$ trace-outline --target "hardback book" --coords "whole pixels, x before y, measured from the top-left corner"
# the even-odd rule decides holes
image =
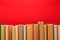
[[[4,25],[1,25],[1,40],[4,40]]]
[[[1,40],[1,23],[0,25],[0,40]]]
[[[47,32],[47,25],[44,25],[44,39],[47,40],[48,40],[47,37],[48,39]]]
[[[39,28],[39,34],[40,40],[44,40],[44,22],[38,22]]]
[[[38,38],[38,24],[34,24],[33,28],[34,26],[34,40],[38,40],[39,36]]]
[[[34,34],[33,29],[33,24],[26,24],[27,28],[27,40],[34,40],[33,37],[34,39],[33,35],[34,37],[33,32]]]
[[[60,25],[58,25],[58,40],[60,40]]]
[[[18,30],[19,28],[18,32],[19,30],[19,40],[23,40],[23,25],[21,24],[17,25],[19,26]]]
[[[15,32],[15,28],[16,27],[12,26],[12,40],[13,40],[17,39],[14,37],[16,36]]]
[[[53,37],[53,35],[54,31],[52,30],[54,30],[53,25],[54,24],[48,24],[47,28],[48,26],[47,32],[48,30],[48,40],[54,40]]]
[[[26,25],[23,25],[23,40],[27,40],[27,34],[26,36],[27,32]]]
[[[54,25],[54,40],[58,40],[58,26],[56,25]]]
[[[13,25],[9,25],[8,28],[8,40],[12,40],[12,35],[11,32],[12,34],[12,29]]]
[[[18,40],[18,25],[15,25],[15,40]]]

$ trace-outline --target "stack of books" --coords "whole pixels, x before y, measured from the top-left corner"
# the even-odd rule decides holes
[[[22,24],[17,25],[13,26],[15,25],[0,25],[0,40],[60,40],[60,25],[48,24],[44,24],[44,22],[39,22],[36,24],[24,24],[26,25]]]

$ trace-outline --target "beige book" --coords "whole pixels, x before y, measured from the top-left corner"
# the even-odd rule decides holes
[[[53,40],[53,24],[48,24],[48,40]]]
[[[18,25],[15,25],[15,40],[18,40]]]
[[[58,35],[57,34],[58,29],[57,25],[54,25],[54,40],[57,40]]]
[[[21,23],[19,26],[19,40],[23,40],[23,34],[22,36],[23,33],[22,31],[23,27],[22,29],[23,25]]]
[[[13,40],[17,39],[14,37],[16,36],[15,33],[15,28],[16,27],[12,26],[12,40]]]
[[[40,40],[44,40],[44,22],[40,22],[38,23],[39,25],[39,29],[40,35],[39,33],[40,37]]]
[[[39,36],[38,38],[38,24],[34,24],[34,40],[38,40]]]
[[[58,25],[58,40],[60,40],[60,25]]]
[[[27,40],[26,37],[28,36],[26,35],[27,33],[26,25],[24,25],[23,28],[24,29],[23,32],[24,38],[22,39]]]
[[[44,25],[44,39],[47,40],[47,25]]]
[[[27,40],[33,40],[33,32],[34,34],[33,29],[33,24],[26,24],[27,28]]]
[[[1,32],[2,36],[1,34],[1,40],[4,40],[4,25],[1,25]]]
[[[5,25],[6,31],[5,29],[5,34],[6,40],[8,40],[8,25]]]

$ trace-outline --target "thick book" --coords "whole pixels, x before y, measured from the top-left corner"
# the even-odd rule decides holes
[[[18,29],[19,33],[19,40],[23,40],[23,32],[22,28],[23,30],[23,25],[21,24],[19,24],[19,29],[18,27],[19,31]]]
[[[4,40],[4,25],[1,25],[1,40]]]
[[[34,40],[33,37],[34,39],[33,35],[34,37],[33,32],[34,34],[33,29],[33,24],[26,24],[27,28],[27,40]]]
[[[8,40],[12,40],[12,35],[11,32],[12,34],[12,29],[13,25],[9,25],[8,28]]]
[[[53,31],[54,33],[53,28],[53,24],[48,24],[47,28],[48,26],[47,32],[48,30],[48,40],[54,40],[53,37]]]
[[[47,37],[48,39],[47,32],[47,25],[44,25],[44,39],[47,40],[48,40]]]
[[[54,40],[58,40],[58,26],[56,25],[54,25]]]
[[[27,34],[26,36],[27,32],[26,25],[23,25],[23,40],[27,40]]]
[[[60,25],[58,25],[58,40],[60,40]]]
[[[33,28],[34,26],[34,40],[38,40],[39,36],[38,38],[38,24],[34,24]]]
[[[44,40],[44,22],[38,22],[39,28],[39,34],[40,40]]]

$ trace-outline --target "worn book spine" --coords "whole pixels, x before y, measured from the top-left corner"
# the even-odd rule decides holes
[[[40,40],[44,40],[44,22],[40,22],[38,23],[39,25],[39,29],[40,35],[39,33],[40,39]]]
[[[54,39],[53,35],[54,37],[53,32],[54,32],[53,29],[54,31],[53,27],[54,29],[53,24],[48,24],[48,40],[54,40]]]
[[[34,24],[33,28],[34,26],[34,40],[38,40],[39,36],[38,38],[38,24]]]
[[[33,30],[33,24],[26,24],[27,28],[27,40],[33,40],[34,36],[33,38],[34,35],[32,34],[34,33]]]
[[[54,25],[54,40],[57,40],[58,34],[58,29],[57,25]]]

